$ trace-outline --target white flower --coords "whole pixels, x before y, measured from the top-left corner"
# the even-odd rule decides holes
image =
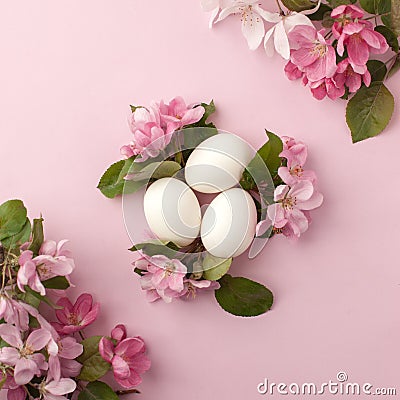
[[[232,4],[232,0],[201,0],[201,4],[203,11],[207,12],[211,12],[210,22],[209,23],[209,27],[212,28],[212,26],[221,8],[225,8]]]
[[[278,13],[274,13],[268,21],[277,23],[272,28],[267,31],[264,40],[264,46],[266,53],[270,57],[274,55],[275,51],[281,55],[284,59],[288,60],[290,57],[290,45],[288,37],[288,34],[295,26],[302,25],[314,26],[311,20],[305,15],[315,13],[320,6],[321,0],[318,3],[313,9],[300,12],[290,12],[285,15]]]
[[[241,16],[242,26],[242,32],[248,43],[250,50],[254,50],[258,48],[265,34],[265,29],[263,19],[272,22],[276,22],[275,14],[263,10],[259,5],[259,0],[237,0],[231,5],[225,8],[223,8],[216,22],[221,21],[232,14],[237,14]]]

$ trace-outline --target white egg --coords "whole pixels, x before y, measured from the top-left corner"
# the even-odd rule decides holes
[[[207,251],[214,256],[224,258],[236,257],[246,251],[252,242],[255,235],[257,220],[257,213],[255,204],[251,196],[245,190],[238,188],[233,188],[219,194],[210,204],[204,214],[201,229],[201,239]]]
[[[162,178],[150,185],[145,194],[144,199],[144,213],[148,224],[153,233],[162,241],[171,241],[180,246],[187,246],[198,236],[201,222],[201,212],[199,203],[193,191],[183,182],[174,178]]]
[[[198,192],[207,193],[218,193],[233,187],[238,184],[245,168],[255,155],[255,151],[244,141],[235,135],[227,133],[221,133],[207,139],[194,149],[188,159],[185,169],[185,178],[188,185]]]

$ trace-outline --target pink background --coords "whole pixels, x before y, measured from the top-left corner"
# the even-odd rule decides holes
[[[250,52],[240,32],[239,22],[233,18],[212,31],[208,30],[208,16],[203,13],[197,0],[142,1],[136,0],[36,1],[22,0],[2,3],[0,18],[0,52],[1,56],[0,93],[0,130],[1,201],[11,198],[23,198],[33,218],[43,212],[48,238],[69,238],[78,268],[73,276],[78,291],[90,291],[103,305],[97,331],[106,334],[117,322],[126,322],[131,334],[141,334],[147,342],[153,366],[141,385],[142,399],[257,399],[256,385],[265,377],[276,382],[326,381],[334,378],[339,370],[346,371],[351,381],[370,382],[379,388],[398,384],[400,271],[398,257],[399,251],[400,191],[398,187],[400,134],[399,112],[397,108],[390,127],[381,137],[353,146],[344,121],[344,102],[315,101],[300,84],[289,82],[283,74],[283,61],[277,57],[269,60],[261,50]],[[258,318],[242,319],[228,315],[219,308],[212,295],[203,295],[191,304],[184,302],[148,304],[131,269],[132,255],[126,250],[130,244],[123,224],[120,199],[108,200],[96,189],[98,179],[108,165],[119,158],[119,147],[130,139],[126,121],[130,103],[148,103],[151,99],[170,98],[179,94],[189,102],[215,100],[218,112],[214,119],[220,128],[239,134],[257,147],[264,142],[263,128],[306,141],[310,148],[309,166],[317,171],[325,198],[324,206],[314,213],[314,224],[297,244],[276,237],[258,258],[250,263],[245,256],[235,261],[232,272],[267,284],[274,292],[276,299],[272,312]],[[399,100],[400,80],[397,76],[387,83]]]

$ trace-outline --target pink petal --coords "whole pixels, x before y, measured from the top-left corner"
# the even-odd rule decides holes
[[[26,391],[25,391],[24,387],[20,386],[14,389],[8,389],[7,396],[7,400],[25,400],[27,395]]]
[[[50,355],[49,360],[48,367],[49,365],[48,375],[48,379],[53,379],[57,381],[61,378],[61,369],[60,360],[58,356]]]
[[[113,329],[111,333],[111,337],[119,342],[123,340],[127,337],[127,333],[125,325],[120,324],[116,326]]]
[[[298,202],[303,202],[310,199],[314,191],[314,188],[312,183],[308,181],[300,181],[295,185],[291,188],[288,195],[296,198]]]
[[[301,67],[305,67],[309,66],[315,62],[319,58],[317,54],[311,50],[313,49],[311,48],[301,48],[297,50],[292,50],[291,55],[291,61],[297,66]]]
[[[22,385],[26,384],[31,381],[34,375],[40,373],[40,371],[36,364],[33,360],[26,358],[20,358],[17,362],[15,366],[14,375],[14,379],[17,385]]]
[[[74,359],[81,355],[83,351],[83,347],[82,344],[78,343],[75,338],[71,337],[66,337],[60,340],[61,347],[61,351],[59,352],[59,356],[63,358],[72,359]]]
[[[117,377],[120,379],[125,379],[129,377],[130,375],[130,371],[128,363],[121,357],[117,355],[115,355],[112,360],[112,366],[115,377]]]
[[[303,210],[311,210],[320,207],[323,201],[323,196],[320,192],[315,191],[314,192],[310,199],[303,201],[298,204],[298,207]]]
[[[91,311],[81,320],[80,324],[85,327],[93,323],[97,318],[100,311],[100,305],[99,303],[95,303]]]
[[[376,49],[380,48],[380,41],[378,35],[380,34],[370,29],[362,29],[360,35],[370,47],[372,47]]]
[[[34,331],[28,336],[28,337],[26,341],[26,345],[30,347],[34,350],[36,351],[40,350],[46,346],[50,340],[51,336],[50,332],[44,329],[38,329]]]
[[[127,338],[129,339],[125,339],[118,344],[115,349],[115,354],[128,358],[130,358],[137,354],[137,353],[145,351],[145,346],[144,341],[138,338]]]
[[[288,219],[289,219],[289,223],[294,232],[295,236],[300,236],[300,234],[305,232],[308,228],[308,221],[304,214],[299,210],[297,209],[293,209]]]
[[[73,307],[73,310],[80,320],[91,310],[93,302],[93,298],[90,294],[85,293],[81,295],[80,295],[76,301]]]
[[[62,324],[66,325],[70,324],[69,323],[68,317],[72,314],[73,310],[73,306],[69,299],[67,298],[61,298],[57,303],[58,306],[63,307],[63,309],[57,309],[56,311],[56,315],[58,319]]]
[[[57,247],[57,245],[55,241],[49,240],[45,240],[47,241],[44,241],[40,249],[39,254],[42,255],[49,255],[53,257],[56,255]]]
[[[121,379],[117,376],[115,376],[116,381],[123,387],[126,389],[129,389],[139,385],[142,381],[142,379],[139,374],[134,371],[135,370],[130,370],[130,376],[126,379]]]
[[[348,87],[351,93],[355,93],[356,92],[360,89],[361,85],[361,77],[360,75],[356,73],[352,73],[347,77],[346,84]]]
[[[112,359],[114,355],[114,346],[110,339],[108,339],[104,337],[100,340],[99,345],[99,350],[100,354],[104,360],[110,363],[112,362]]]
[[[351,62],[358,65],[365,65],[367,62],[369,58],[369,50],[368,46],[366,42],[362,40],[362,41],[358,40],[355,36],[351,36],[349,39],[347,47],[348,55]]]
[[[22,347],[23,343],[21,339],[21,335],[19,330],[14,326],[10,324],[0,324],[0,337],[11,346],[18,348]]]
[[[82,365],[78,362],[74,360],[62,359],[60,359],[61,368],[61,372],[63,377],[76,377],[79,375],[82,368]]]
[[[14,366],[17,362],[19,359],[19,351],[16,349],[12,347],[4,347],[0,349],[0,362],[5,363],[3,364]]]
[[[181,121],[182,122],[182,126],[189,125],[198,122],[203,116],[205,112],[205,111],[204,107],[200,106],[198,106],[194,108],[187,111],[184,115]]]
[[[63,378],[58,381],[54,381],[47,383],[45,387],[48,392],[54,395],[60,396],[63,395],[73,392],[76,388],[76,382],[71,379],[67,378]]]
[[[132,369],[138,373],[138,374],[142,374],[148,370],[149,370],[151,366],[151,362],[144,352],[136,355],[133,359],[129,360],[129,365],[132,372]]]

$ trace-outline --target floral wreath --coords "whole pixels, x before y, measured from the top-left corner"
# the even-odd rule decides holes
[[[141,286],[150,302],[161,299],[168,303],[177,298],[185,299],[194,297],[199,291],[214,290],[216,299],[225,311],[238,316],[255,316],[269,311],[273,302],[273,294],[263,285],[242,277],[233,277],[228,273],[234,257],[250,248],[249,257],[255,257],[270,237],[279,235],[294,239],[299,238],[308,228],[311,221],[310,211],[320,206],[323,200],[322,194],[316,189],[317,178],[313,171],[305,169],[307,145],[290,137],[280,137],[267,131],[267,142],[239,166],[234,165],[232,174],[221,180],[225,186],[207,192],[196,185],[196,172],[202,174],[200,182],[208,184],[221,173],[218,163],[232,164],[231,153],[236,151],[236,157],[241,158],[247,150],[236,135],[218,131],[214,124],[207,119],[215,112],[214,102],[188,105],[179,96],[168,102],[153,103],[147,108],[140,106],[131,106],[132,113],[129,117],[129,124],[134,140],[120,149],[125,158],[109,167],[100,180],[98,187],[105,196],[111,198],[121,194],[130,195],[144,189],[144,209],[151,232],[149,239],[134,245],[130,250],[137,253],[137,258],[134,262],[134,272],[140,276]],[[184,191],[182,212],[190,222],[197,213],[200,227],[186,235],[177,236],[170,229],[175,220],[166,225],[158,211],[163,207],[174,216],[179,208],[178,195],[182,187]],[[221,228],[226,223],[225,218],[217,218],[231,210],[226,220],[235,221],[242,218],[242,223],[219,241],[223,248],[217,251],[207,236],[212,229],[203,234],[203,227],[210,209],[214,209],[215,219],[213,227]],[[191,206],[197,202],[195,191],[217,194],[201,215],[198,206]],[[241,204],[236,213],[232,203],[223,203],[230,195]],[[196,165],[195,157],[201,160],[201,168],[190,176],[188,171]],[[221,152],[211,153],[218,141],[223,142],[222,161]],[[238,231],[241,236],[233,251],[225,249],[235,242]],[[163,202],[167,196],[166,185],[171,189],[172,201]],[[217,203],[226,204],[217,210]],[[204,162],[204,153],[210,158]],[[132,204],[131,199],[123,204]],[[234,182],[225,183],[232,178]]]
[[[304,86],[308,87],[315,98],[321,100],[327,97],[334,101],[339,98],[347,100],[346,119],[354,143],[380,134],[390,122],[394,109],[394,97],[383,83],[400,69],[400,57],[398,37],[400,33],[400,2],[396,0],[329,0],[325,2],[309,0],[276,0],[278,12],[270,12],[263,9],[257,0],[201,0],[203,10],[211,12],[210,27],[233,14],[241,17],[242,31],[251,50],[256,50],[263,41],[267,56],[271,57],[276,52],[286,60],[285,73],[289,80],[301,80]],[[264,21],[272,25],[269,30],[265,30]],[[370,59],[370,55],[378,55],[380,59]]]
[[[0,369],[1,377],[0,392],[7,392],[7,400],[59,400],[75,398],[82,400],[118,400],[120,395],[139,392],[134,388],[142,382],[141,375],[150,368],[150,361],[147,357],[145,343],[140,337],[127,337],[126,327],[120,324],[113,329],[110,336],[97,336],[85,337],[84,329],[97,319],[101,305],[94,303],[91,294],[81,294],[73,305],[67,296],[67,291],[71,284],[70,275],[75,267],[74,261],[66,247],[67,240],[56,242],[44,239],[43,218],[34,219],[32,225],[27,215],[27,210],[21,200],[9,200],[0,206],[0,261],[2,285],[0,299]],[[115,390],[100,380],[112,369],[116,383],[122,388]]]

